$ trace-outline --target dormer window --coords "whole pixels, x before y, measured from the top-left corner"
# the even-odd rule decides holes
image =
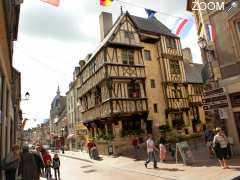
[[[122,51],[122,58],[123,64],[132,65],[134,65],[134,50],[124,49]]]
[[[176,43],[175,39],[170,37],[166,37],[166,44],[167,48],[176,49]]]

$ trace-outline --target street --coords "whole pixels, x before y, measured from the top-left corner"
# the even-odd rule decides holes
[[[152,174],[144,174],[144,172],[130,171],[127,170],[119,166],[119,168],[115,167],[111,167],[108,165],[104,166],[104,163],[101,163],[101,165],[98,163],[85,162],[81,160],[73,159],[71,158],[61,157],[61,179],[64,180],[80,180],[78,179],[91,180],[121,180],[125,179],[128,180],[135,180],[141,178],[145,180],[165,179],[169,179],[167,178],[160,178],[159,176]],[[52,174],[53,176],[54,172],[52,169]]]
[[[205,161],[201,163],[196,164],[192,166],[186,166],[181,163],[177,164],[173,161],[169,161],[166,163],[158,163],[158,169],[154,169],[152,163],[149,164],[147,170],[144,166],[144,161],[134,161],[133,159],[121,156],[116,158],[108,156],[103,156],[103,161],[96,161],[89,159],[88,154],[83,152],[75,152],[67,151],[64,155],[60,154],[61,164],[61,180],[76,180],[80,179],[87,180],[112,180],[114,177],[114,180],[134,180],[138,179],[151,180],[190,180],[206,180],[204,179],[213,180],[230,180],[238,176],[240,168],[239,163],[239,158],[232,159],[230,162],[230,169],[224,170],[219,167],[216,160],[212,160],[208,163]],[[53,169],[52,172],[53,175]]]

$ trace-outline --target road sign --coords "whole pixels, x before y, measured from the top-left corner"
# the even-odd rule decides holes
[[[220,108],[219,107],[218,112],[220,119],[228,119],[228,115],[226,111],[224,110],[226,109]]]
[[[224,88],[218,88],[213,90],[207,91],[206,91],[202,94],[204,94],[204,97],[202,101],[203,103],[203,108],[205,111],[215,109],[226,107],[228,106],[227,95],[226,97]]]

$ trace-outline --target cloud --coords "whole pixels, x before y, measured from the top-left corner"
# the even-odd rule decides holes
[[[24,13],[22,15],[20,23],[20,32],[21,32],[27,35],[32,36],[38,37],[46,39],[50,38],[65,42],[78,41],[85,41],[92,42],[96,41],[96,36],[90,36],[84,33],[85,24],[81,24],[82,17],[81,14],[76,14],[72,12],[62,9],[61,10],[57,10],[50,8],[46,8],[42,6],[37,7],[33,6],[32,8],[28,8],[24,9]]]

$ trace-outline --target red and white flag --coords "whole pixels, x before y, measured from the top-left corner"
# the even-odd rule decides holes
[[[40,0],[42,1],[50,4],[57,7],[59,6],[60,0]]]

